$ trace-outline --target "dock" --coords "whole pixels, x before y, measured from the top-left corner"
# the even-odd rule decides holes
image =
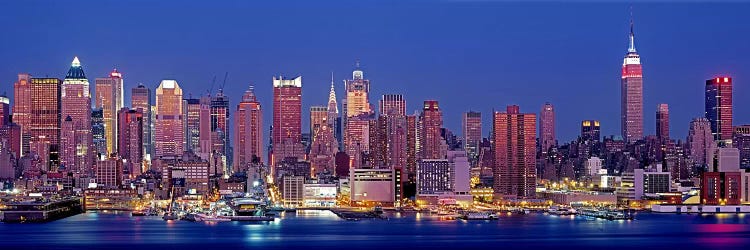
[[[56,199],[31,199],[6,203],[6,208],[2,210],[2,221],[5,222],[17,223],[24,222],[46,222],[64,218],[78,214],[83,212],[82,197],[68,197],[70,198]]]

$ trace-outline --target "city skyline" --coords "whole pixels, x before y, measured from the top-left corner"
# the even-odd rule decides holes
[[[370,104],[380,96],[406,86],[402,93],[407,101],[407,113],[413,113],[423,100],[434,99],[440,101],[446,127],[455,133],[460,133],[461,114],[472,109],[487,114],[506,105],[516,104],[523,107],[538,107],[547,101],[555,105],[558,141],[572,141],[578,134],[579,121],[586,119],[601,120],[602,135],[620,135],[618,111],[619,84],[616,78],[619,61],[627,47],[629,26],[627,4],[585,6],[581,9],[603,9],[597,16],[607,13],[614,16],[602,17],[602,24],[585,31],[571,27],[566,30],[555,24],[545,27],[526,22],[508,25],[494,18],[480,25],[475,18],[463,22],[472,30],[499,24],[495,35],[480,33],[481,36],[497,36],[533,26],[543,32],[566,32],[566,37],[544,47],[531,47],[541,52],[519,50],[525,52],[503,57],[517,64],[509,66],[504,60],[488,63],[472,60],[465,66],[459,66],[464,61],[445,58],[439,63],[423,61],[411,63],[416,55],[405,54],[408,64],[397,67],[389,65],[397,55],[375,55],[360,46],[324,49],[335,54],[323,63],[308,65],[305,59],[287,66],[278,66],[278,62],[265,56],[249,57],[256,67],[246,67],[246,62],[211,60],[213,56],[195,56],[208,65],[199,73],[189,67],[170,66],[154,67],[148,62],[118,55],[107,58],[95,47],[70,46],[66,48],[52,46],[49,56],[43,55],[44,63],[19,58],[11,67],[0,69],[4,82],[12,83],[18,73],[27,72],[36,77],[48,76],[62,78],[65,63],[78,54],[92,76],[102,76],[116,68],[123,74],[125,81],[124,89],[129,90],[142,82],[153,91],[161,79],[176,78],[184,87],[186,94],[201,95],[210,87],[211,79],[219,75],[212,92],[217,92],[222,80],[221,73],[229,72],[225,93],[229,93],[230,105],[237,104],[248,85],[253,84],[263,106],[271,107],[271,77],[280,73],[286,77],[305,76],[303,111],[314,105],[325,105],[332,71],[336,73],[335,86],[337,92],[344,93],[343,81],[354,68],[354,62],[359,59],[368,79],[372,80]],[[696,44],[696,34],[671,47],[689,46],[694,57],[710,59],[693,61],[688,68],[676,61],[681,55],[666,55],[675,49],[663,46],[667,39],[658,39],[662,33],[675,32],[656,28],[674,24],[655,16],[664,6],[637,3],[634,7],[635,29],[638,51],[644,59],[644,135],[655,134],[653,113],[658,102],[685,108],[670,110],[672,138],[685,139],[690,119],[703,116],[702,104],[683,101],[702,98],[702,82],[717,76],[729,75],[738,81],[733,92],[742,93],[742,70],[733,65],[749,51],[743,46],[738,46],[730,53],[717,48],[740,38],[730,39],[747,27],[718,27],[711,22],[726,23],[728,19],[740,20],[731,5],[721,4],[707,7],[722,10],[723,15],[716,20],[693,25],[685,23],[692,33],[708,29],[726,39]],[[564,59],[586,69],[573,71],[578,79],[551,84],[547,78],[561,72],[547,65]],[[466,9],[474,9],[470,4],[446,3],[427,7],[426,15],[431,16],[452,4],[464,7],[449,15],[462,15]],[[143,56],[165,59],[173,50],[145,55],[146,49],[119,48],[120,53],[134,53]],[[440,43],[428,42],[419,55],[443,54]],[[509,42],[501,39],[496,47],[477,43],[477,48],[488,49],[487,54],[494,55],[505,50],[502,44]],[[296,47],[282,44],[273,49],[290,48],[289,53],[311,53],[319,48]],[[683,18],[696,7],[676,5],[673,15]],[[489,3],[488,9],[525,8],[529,6]],[[746,124],[747,111],[737,109],[735,125]],[[529,42],[535,46],[545,37],[530,39],[520,34],[512,33],[520,36],[516,40]],[[442,36],[436,29],[416,32],[420,36]],[[474,98],[453,98],[449,93],[459,90]],[[543,74],[528,79],[525,74],[531,67]],[[466,59],[479,57],[471,47],[464,50]],[[388,13],[402,13],[402,9],[391,9],[380,6],[379,10]],[[12,94],[12,84],[3,84],[0,91]],[[457,34],[456,39],[464,39],[459,31],[448,29],[444,35]],[[525,85],[536,85],[544,87],[531,93]],[[603,41],[594,46],[585,38],[593,37]],[[542,51],[546,52],[555,49],[546,59],[537,58]],[[483,122],[486,137],[490,120],[485,116]],[[667,94],[667,90],[679,87],[685,90]],[[581,60],[596,61],[596,65],[580,64]],[[735,107],[745,105],[744,100],[737,98]],[[402,17],[407,26],[417,24]],[[287,23],[268,25],[299,27]],[[473,80],[474,75],[491,80]],[[599,102],[603,105],[584,105],[588,102]],[[363,22],[361,27],[369,27],[375,24]],[[582,88],[576,88],[560,88],[573,84]],[[466,85],[472,81],[481,81],[482,84]],[[400,31],[393,31],[406,37],[411,35]],[[305,113],[302,127],[308,127]],[[266,116],[263,124],[270,124],[270,117]],[[592,48],[585,50],[579,49],[585,44]],[[443,88],[428,88],[436,83]],[[665,60],[674,65],[665,68]],[[531,66],[528,61],[536,61],[538,65]],[[562,90],[565,96],[553,94]],[[394,45],[384,42],[385,48]],[[599,91],[606,94],[592,96]],[[445,67],[455,67],[446,72]],[[455,80],[460,75],[463,80]]]

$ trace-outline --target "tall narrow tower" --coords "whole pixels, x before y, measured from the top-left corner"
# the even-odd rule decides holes
[[[643,138],[643,87],[642,68],[639,55],[636,50],[635,46],[634,37],[633,22],[631,17],[629,41],[629,46],[628,51],[623,61],[621,81],[621,122],[622,136],[627,142],[631,142],[639,140]]]
[[[136,87],[131,90],[131,109],[141,109],[143,113],[143,134],[144,158],[147,155],[153,155],[153,140],[152,129],[153,131],[152,122],[152,112],[151,108],[152,106],[150,89],[145,86],[141,83]]]
[[[116,153],[117,141],[117,114],[124,105],[123,100],[123,78],[121,73],[114,69],[107,77],[95,79],[96,107],[103,109],[103,116],[105,131],[105,136],[108,154]]]
[[[156,111],[155,134],[155,157],[170,156],[177,156],[182,154],[184,150],[183,144],[184,140],[182,102],[182,90],[176,80],[162,80],[159,86],[156,90]]]
[[[296,157],[301,158],[305,153],[301,143],[302,103],[302,79],[300,75],[299,77],[293,79],[273,78],[274,95],[273,106],[273,120],[272,143],[273,147],[271,164],[282,160],[287,157]]]
[[[236,173],[247,168],[250,162],[251,164],[254,156],[261,160],[263,150],[262,146],[263,142],[262,131],[263,131],[262,120],[262,114],[261,105],[256,96],[252,85],[244,94],[241,101],[237,106],[234,117],[234,141],[233,168]]]
[[[91,123],[91,98],[89,84],[79,60],[75,57],[67,74],[62,85],[61,98],[61,118],[62,118],[60,154],[61,165],[65,165],[67,170],[78,171],[92,170],[93,162],[93,141]]]
[[[656,135],[658,139],[664,141],[669,140],[670,137],[669,132],[669,111],[668,104],[659,104],[657,108],[656,117]]]
[[[539,125],[540,138],[539,142],[541,146],[541,151],[544,156],[551,147],[555,145],[556,138],[555,131],[555,117],[554,106],[549,103],[545,103],[542,108],[540,115],[540,127]]]

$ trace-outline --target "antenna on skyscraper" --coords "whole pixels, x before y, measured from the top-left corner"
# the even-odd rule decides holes
[[[228,72],[225,72],[225,76],[221,87],[220,90],[221,91],[223,92],[223,89],[226,83],[227,78],[228,76]]]
[[[214,75],[212,82],[211,87],[208,92],[209,96],[210,95],[213,89],[213,87],[215,84],[216,79],[216,75]]]

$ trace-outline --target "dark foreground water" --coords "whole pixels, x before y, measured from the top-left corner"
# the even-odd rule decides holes
[[[233,222],[211,223],[179,221],[175,222],[166,222],[157,217],[131,217],[127,214],[87,213],[44,224],[0,224],[0,249],[206,249],[234,249],[245,248],[268,249],[457,249],[662,249],[747,249],[750,245],[750,215],[672,215],[639,213],[634,221],[610,221],[580,217],[561,217],[539,214],[503,216],[497,221],[442,221],[432,216],[412,214],[391,214],[389,220],[344,221],[327,211],[301,211],[295,214],[287,214],[273,222]]]

